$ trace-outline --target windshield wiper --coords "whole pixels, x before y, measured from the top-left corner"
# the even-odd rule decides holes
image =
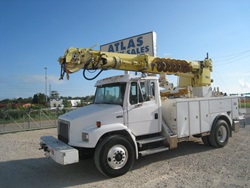
[[[113,104],[115,103],[107,102],[96,102],[93,104]]]
[[[108,102],[103,102],[103,104],[114,104],[116,103]]]

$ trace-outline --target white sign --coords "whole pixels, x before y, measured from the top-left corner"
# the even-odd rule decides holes
[[[102,51],[111,52],[115,52],[131,54],[148,54],[152,56],[157,56],[156,37],[156,33],[154,32],[150,32],[134,36],[124,39],[120,40],[100,46],[100,50]]]

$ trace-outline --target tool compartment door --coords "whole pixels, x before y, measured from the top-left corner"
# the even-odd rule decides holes
[[[200,116],[201,122],[201,132],[207,132],[211,130],[211,125],[209,117],[209,105],[208,100],[202,100],[204,101],[200,101],[200,108],[201,118]]]
[[[177,118],[177,124],[178,134],[178,138],[189,136],[189,111],[188,102],[177,102],[177,109],[176,107],[177,113],[176,112]]]
[[[199,101],[190,101],[189,104],[189,119],[190,123],[189,121],[190,131],[190,135],[199,134],[200,132],[200,114]]]

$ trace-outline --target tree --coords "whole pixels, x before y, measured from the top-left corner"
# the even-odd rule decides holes
[[[57,91],[53,90],[52,92],[51,90],[50,97],[52,99],[59,99],[59,93]]]
[[[83,97],[83,101],[86,102],[93,102],[94,96],[95,95],[90,95],[92,96],[87,96]]]
[[[64,97],[63,103],[64,107],[71,107],[71,102],[69,101],[65,98]]]
[[[43,104],[44,103],[45,105],[46,101],[46,95],[42,93],[38,93],[34,95],[33,98],[32,103],[35,104]]]
[[[1,100],[0,103],[4,104],[8,104],[12,102],[12,100],[8,99],[3,99],[5,100]]]

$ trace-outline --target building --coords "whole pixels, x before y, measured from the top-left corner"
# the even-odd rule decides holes
[[[70,102],[70,103],[72,107],[76,107],[80,105],[81,105],[81,99],[72,99],[67,101]]]
[[[63,103],[63,99],[51,99],[49,103],[51,109],[62,108],[64,107]]]

